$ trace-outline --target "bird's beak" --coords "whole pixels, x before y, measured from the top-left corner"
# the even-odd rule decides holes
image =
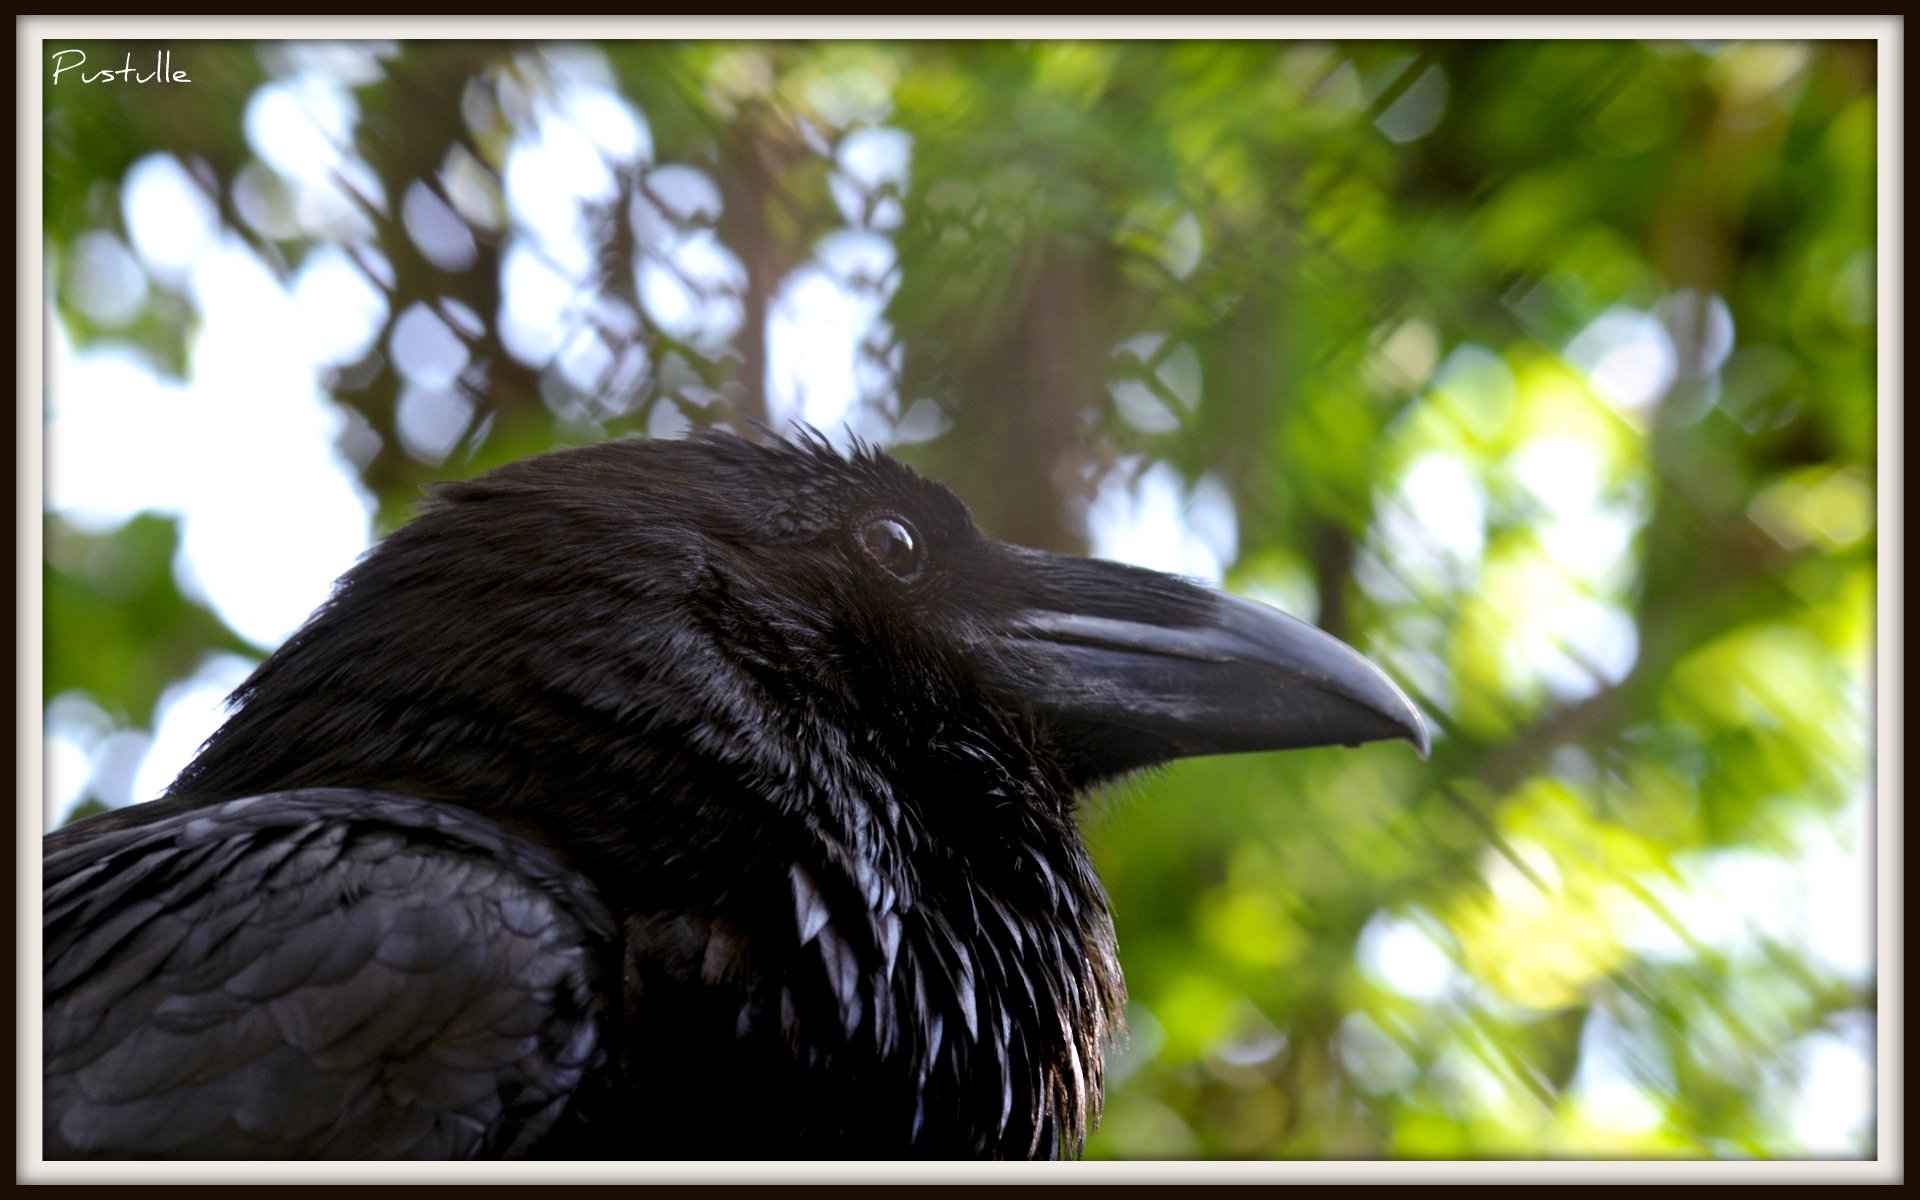
[[[1074,559],[1072,598],[1051,587],[1045,604],[1024,608],[996,631],[993,678],[1040,722],[1069,732],[1063,743],[1096,748],[1085,773],[1102,776],[1180,757],[1405,739],[1426,757],[1428,733],[1415,707],[1389,678],[1359,653],[1315,627],[1265,605],[1118,564]],[[1024,565],[1044,573],[1057,557],[1023,550]]]

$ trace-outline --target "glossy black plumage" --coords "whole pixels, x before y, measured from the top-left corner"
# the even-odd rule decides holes
[[[102,816],[49,836],[46,860],[47,1156],[1046,1157],[1077,1153],[1096,1114],[1122,990],[1105,897],[1073,824],[1075,798],[1097,781],[1185,754],[1425,735],[1405,698],[1348,649],[1281,615],[1147,571],[1011,548],[981,536],[953,495],[879,454],[709,436],[683,442],[624,442],[542,456],[451,487],[346,575],[327,604],[235,694],[239,708],[161,802]]]
[[[314,788],[190,809],[166,800],[141,813],[146,822],[100,833],[49,838],[45,924],[48,947],[46,1046],[47,1157],[126,1153],[195,1157],[349,1157],[426,1158],[524,1153],[527,1133],[549,1127],[593,1057],[607,983],[592,950],[612,937],[610,917],[585,883],[548,853],[469,811],[384,793]]]

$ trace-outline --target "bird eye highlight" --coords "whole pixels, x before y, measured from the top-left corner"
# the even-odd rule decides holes
[[[863,548],[880,566],[896,577],[906,579],[916,573],[920,564],[921,550],[912,527],[901,520],[893,518],[879,518],[867,523],[860,532],[860,540]]]

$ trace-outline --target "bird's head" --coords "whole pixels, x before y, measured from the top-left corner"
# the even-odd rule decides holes
[[[496,789],[563,783],[569,771],[609,777],[666,747],[677,761],[733,754],[751,771],[791,776],[794,748],[847,749],[879,762],[914,760],[928,744],[1015,738],[1071,791],[1140,768],[1186,756],[1406,738],[1425,752],[1426,735],[1416,710],[1385,675],[1329,634],[1267,607],[1150,570],[1009,546],[983,535],[953,493],[870,448],[842,456],[813,435],[765,445],[712,433],[684,441],[629,440],[541,455],[441,489],[426,510],[356,564],[314,618],[235,695],[241,708],[174,790],[223,794],[316,784],[399,787],[456,797],[478,780]]]

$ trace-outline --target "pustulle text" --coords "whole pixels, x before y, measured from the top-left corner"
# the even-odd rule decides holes
[[[121,83],[191,83],[186,71],[173,68],[170,50],[156,51],[154,68],[150,74],[133,65],[131,51],[127,54],[124,67],[89,72],[85,70],[86,53],[78,49],[63,49],[54,52],[52,82],[56,85],[60,84],[63,73],[79,71],[78,81],[82,83],[116,82]]]

